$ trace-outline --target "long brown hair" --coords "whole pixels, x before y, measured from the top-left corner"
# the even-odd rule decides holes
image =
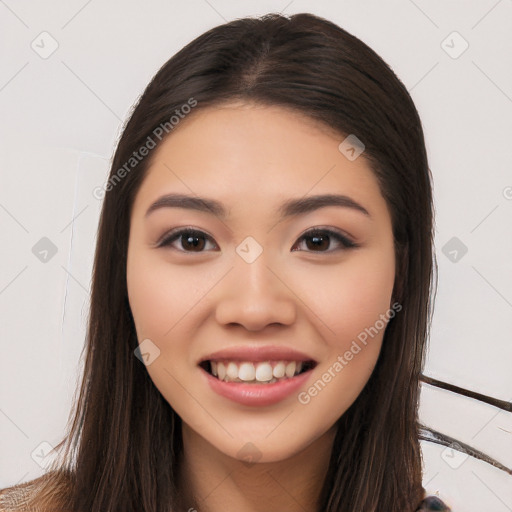
[[[325,124],[344,137],[353,134],[366,145],[363,155],[370,163],[391,213],[396,252],[397,270],[393,297],[403,308],[388,324],[376,367],[361,394],[337,422],[337,433],[317,509],[323,512],[372,512],[385,510],[414,511],[423,497],[418,421],[419,388],[434,292],[433,218],[431,180],[420,118],[408,91],[387,64],[365,43],[328,20],[304,12],[288,17],[277,14],[239,19],[211,29],[193,40],[161,67],[144,91],[125,126],[114,156],[100,218],[94,264],[83,378],[66,436],[57,448],[64,448],[48,477],[49,489],[61,482],[61,510],[77,512],[165,512],[177,510],[179,465],[182,452],[181,419],[158,391],[140,360],[133,355],[138,343],[127,296],[126,267],[130,214],[133,201],[152,159],[148,157],[126,167],[134,152],[148,143],[149,136],[158,146],[165,137],[155,137],[155,130],[164,125],[172,136],[171,117],[195,100],[194,110],[235,100],[291,108]]]

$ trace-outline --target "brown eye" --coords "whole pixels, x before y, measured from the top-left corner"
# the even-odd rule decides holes
[[[157,247],[171,247],[177,240],[181,245],[182,249],[176,249],[182,252],[203,252],[207,240],[211,241],[211,237],[200,231],[187,228],[174,231],[167,235]]]
[[[306,246],[309,252],[334,252],[338,250],[347,249],[357,247],[357,244],[342,234],[329,229],[319,229],[317,228],[306,233],[299,238],[299,242],[306,239]],[[327,250],[331,243],[333,238],[341,247],[341,249]],[[292,248],[293,251],[297,250]]]
[[[330,229],[317,229],[308,232],[301,236],[295,246],[296,248],[299,242],[306,241],[306,252],[331,252],[358,247],[358,245],[344,235]],[[202,231],[189,228],[185,228],[172,231],[163,238],[157,247],[169,247],[177,250],[181,252],[198,253],[205,252],[205,248],[208,242],[212,243],[214,248],[218,248],[211,238]],[[333,239],[339,248],[329,249],[332,245]],[[176,247],[176,242],[180,244],[180,248]],[[292,248],[292,253],[299,249]]]

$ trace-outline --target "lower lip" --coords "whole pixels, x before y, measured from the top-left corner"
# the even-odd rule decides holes
[[[243,405],[256,406],[268,406],[279,402],[297,391],[304,385],[311,375],[312,370],[307,371],[294,377],[278,382],[270,384],[248,384],[222,381],[208,373],[207,371],[202,368],[200,368],[212,390],[224,397]]]

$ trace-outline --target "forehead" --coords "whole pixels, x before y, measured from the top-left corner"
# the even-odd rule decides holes
[[[338,148],[346,137],[320,122],[288,108],[244,103],[232,103],[197,110],[188,115],[154,151],[149,169],[137,196],[135,206],[147,203],[165,192],[176,192],[214,197],[229,205],[251,201],[261,205],[290,198],[314,194],[339,193],[350,195],[353,199],[373,204],[383,200],[377,181],[363,154],[351,162]]]

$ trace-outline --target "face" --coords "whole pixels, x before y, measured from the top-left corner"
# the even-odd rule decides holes
[[[305,117],[284,108],[232,103],[221,107],[201,109],[189,115],[156,150],[149,171],[135,198],[131,214],[127,269],[128,294],[138,338],[149,355],[145,366],[156,387],[183,420],[183,427],[225,455],[243,460],[252,449],[261,463],[285,460],[328,433],[364,388],[376,363],[392,304],[395,264],[391,217],[376,179],[362,155],[351,161],[337,148],[345,138]],[[268,384],[223,383],[199,364],[217,351],[227,349],[262,349],[270,346],[297,351],[313,362],[313,368],[295,377]],[[225,210],[195,209],[183,203],[149,207],[168,193],[214,200]],[[247,355],[216,358],[231,363],[231,372],[245,368],[244,378],[254,379],[253,369],[261,376],[268,372],[268,365],[243,365],[259,358]],[[272,373],[294,369],[290,363],[301,358],[295,353],[267,357]],[[336,203],[310,200],[326,194],[344,196]],[[229,391],[257,385],[262,393]],[[285,209],[284,203],[301,200],[298,207]],[[175,234],[186,227],[194,232]]]

